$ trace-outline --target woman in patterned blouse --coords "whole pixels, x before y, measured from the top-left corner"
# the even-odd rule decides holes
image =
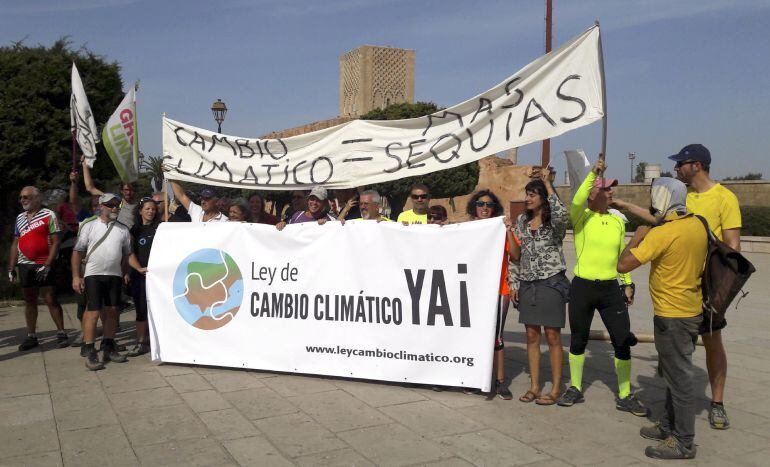
[[[528,361],[531,379],[531,388],[518,399],[523,402],[535,402],[540,405],[553,405],[560,394],[563,359],[560,330],[564,327],[569,289],[569,283],[565,274],[566,267],[562,246],[568,222],[567,210],[552,187],[549,168],[543,168],[526,187],[525,212],[519,216],[512,228],[515,236],[521,242],[520,255],[513,252],[509,266],[509,281],[512,299],[519,310],[519,321],[526,327]],[[552,371],[552,387],[550,393],[542,395],[540,391],[540,344],[543,327],[548,344]]]

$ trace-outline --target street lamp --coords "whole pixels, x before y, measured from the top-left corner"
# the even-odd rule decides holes
[[[217,101],[213,103],[211,108],[214,118],[218,125],[218,133],[221,133],[221,123],[225,120],[225,116],[228,110],[224,102],[221,101],[221,99],[217,99]]]
[[[628,155],[628,159],[630,160],[631,170],[631,177],[630,182],[633,183],[634,181],[634,161],[636,157],[636,153],[634,152],[629,152]]]

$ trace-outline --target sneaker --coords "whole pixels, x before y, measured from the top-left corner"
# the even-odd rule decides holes
[[[57,333],[56,339],[57,341],[58,348],[65,348],[69,346],[69,340],[68,336],[65,331],[65,333]]]
[[[82,357],[86,357],[89,355],[89,351],[85,344],[82,344],[80,348],[80,356]]]
[[[115,349],[113,348],[108,348],[102,350],[103,357],[102,358],[105,363],[108,362],[123,363],[128,361],[127,356],[120,353]]]
[[[640,436],[646,439],[662,441],[668,438],[670,434],[665,430],[663,428],[661,422],[657,422],[653,425],[644,426],[640,430]]]
[[[582,392],[577,388],[571,385],[559,398],[557,401],[557,405],[565,407],[570,407],[576,403],[580,403],[584,402],[584,397]]]
[[[80,332],[79,332],[77,336],[70,344],[71,347],[81,347],[83,344],[83,335],[82,331]]]
[[[37,337],[31,336],[27,336],[27,338],[19,345],[18,350],[21,351],[26,351],[36,347],[39,345]]]
[[[104,369],[104,364],[99,361],[97,352],[94,348],[86,355],[85,365],[88,370],[95,371]]]
[[[693,459],[696,454],[696,448],[694,444],[689,448],[686,447],[680,443],[677,439],[672,436],[670,436],[655,446],[648,446],[645,450],[645,455],[651,458],[668,460],[673,459]]]
[[[501,381],[497,380],[495,383],[495,391],[496,395],[504,400],[511,400],[513,396],[511,392],[505,384],[505,381]]]
[[[728,429],[730,425],[724,406],[721,404],[716,404],[712,402],[708,418],[711,428],[721,430]]]
[[[622,411],[629,412],[634,415],[640,417],[644,417],[648,415],[648,410],[633,394],[629,394],[626,398],[622,399],[616,397],[616,409]]]
[[[126,356],[131,357],[137,357],[145,354],[150,351],[150,345],[147,343],[137,343],[132,349],[127,352]]]

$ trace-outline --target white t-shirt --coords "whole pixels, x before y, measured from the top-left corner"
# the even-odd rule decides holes
[[[191,201],[187,210],[191,218],[191,222],[196,223],[201,223],[205,221],[203,221],[204,211],[200,206],[195,203]],[[215,217],[209,219],[207,222],[226,222],[230,219],[222,213],[218,213]]]
[[[82,225],[74,249],[83,253],[84,257],[105,234],[111,222],[115,224],[109,234],[89,257],[85,270],[84,277],[95,275],[122,276],[121,262],[123,257],[131,254],[131,243],[129,230],[123,224],[114,221],[106,223],[99,218]]]

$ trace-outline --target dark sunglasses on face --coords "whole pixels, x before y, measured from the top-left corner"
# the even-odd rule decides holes
[[[104,204],[102,205],[106,207],[109,209],[115,209],[119,207],[119,203],[110,203],[106,204]]]
[[[429,195],[427,194],[411,194],[410,196],[412,200],[424,199],[428,199]]]
[[[675,168],[680,168],[685,165],[690,164],[697,162],[698,161],[690,160],[686,160],[684,161],[680,161],[675,164]]]
[[[486,207],[491,208],[495,206],[497,204],[493,202],[476,201],[475,204],[476,207]]]
[[[428,219],[431,221],[443,221],[446,219],[442,216],[438,215],[431,215],[433,216],[428,216]]]

